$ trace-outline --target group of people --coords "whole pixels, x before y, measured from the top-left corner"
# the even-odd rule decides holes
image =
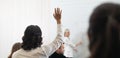
[[[64,33],[64,37],[62,37],[62,33],[61,22],[61,16],[62,10],[59,9],[61,8],[55,8],[55,13],[53,15],[56,20],[57,24],[57,34],[56,38],[51,44],[43,46],[41,46],[42,44],[42,32],[39,26],[35,25],[31,25],[27,27],[24,33],[24,36],[22,38],[23,41],[20,45],[19,43],[19,47],[17,46],[19,49],[13,48],[12,47],[12,51],[13,49],[17,51],[13,51],[12,52],[9,57],[10,58],[20,58],[24,57],[33,58],[40,58],[38,57],[45,58],[47,57],[52,58],[57,58],[61,56],[63,58],[63,57],[68,58],[72,58],[73,56],[73,51],[71,50],[78,50],[75,48],[81,44],[81,41],[79,42],[75,45],[71,42],[69,36],[70,36],[70,32],[69,29],[66,29]],[[12,46],[14,47],[17,45],[15,44]],[[55,55],[56,54],[58,55]]]
[[[120,21],[120,4],[112,3],[104,3],[95,8],[95,9],[91,15],[89,21],[88,35],[89,45],[90,56],[87,57],[91,58],[120,58],[120,25],[119,27]],[[64,34],[64,38],[62,37],[62,33],[61,22],[62,24],[61,18],[62,10],[61,12],[60,8],[55,8],[55,13],[53,15],[56,21],[57,25],[57,35],[54,41],[51,43],[47,45],[42,46],[42,32],[39,26],[35,25],[31,25],[27,27],[22,38],[23,41],[20,45],[16,45],[20,47],[19,49],[15,48],[16,50],[17,51],[13,50],[9,57],[10,58],[74,58],[73,55],[73,51],[71,50],[78,50],[75,48],[81,44],[81,42],[80,42],[75,45],[71,42],[69,37],[70,33],[69,29],[66,29]],[[14,47],[13,48],[14,50]]]

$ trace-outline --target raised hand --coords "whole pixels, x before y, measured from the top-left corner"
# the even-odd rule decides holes
[[[59,9],[61,8],[55,8],[55,13],[54,11],[53,15],[57,22],[57,24],[61,24],[61,18],[62,10]]]

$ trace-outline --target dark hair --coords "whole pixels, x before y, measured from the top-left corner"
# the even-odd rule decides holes
[[[100,5],[93,11],[93,12],[90,18],[89,24],[88,35],[90,36],[89,40],[90,38],[90,42],[89,47],[91,55],[90,58],[120,58],[120,6],[119,4],[109,3],[104,3]]]
[[[20,49],[22,44],[18,42],[19,43],[15,43],[12,48],[11,53],[8,57],[8,58],[12,58],[12,54],[18,50]]]
[[[40,30],[39,26],[35,25],[31,25],[27,27],[24,33],[24,35],[22,39],[23,39],[23,41],[22,45],[23,43],[22,48],[25,50],[29,50],[37,48],[35,47],[40,47],[42,44],[42,36],[41,38],[42,34],[41,29]]]

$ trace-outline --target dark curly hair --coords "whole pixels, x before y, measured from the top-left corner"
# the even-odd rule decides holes
[[[120,58],[120,6],[119,4],[111,3],[104,3],[100,5],[93,11],[93,12],[90,18],[89,25],[88,33],[90,41],[89,47],[91,55],[90,58]]]
[[[29,50],[37,48],[35,47],[40,47],[42,44],[42,36],[41,38],[42,34],[41,29],[40,30],[39,26],[35,25],[31,25],[27,27],[24,33],[24,35],[22,39],[23,40],[22,47],[24,50]]]

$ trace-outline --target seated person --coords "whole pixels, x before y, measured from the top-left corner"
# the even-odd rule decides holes
[[[43,40],[42,36],[42,32],[41,28],[37,25],[30,25],[25,29],[24,34],[22,38],[22,42],[23,40],[22,44],[21,49],[20,49],[17,51],[13,53],[12,58],[47,58],[52,54],[61,46],[63,42],[62,37],[62,33],[61,29],[62,31],[61,25],[62,21],[61,23],[61,16],[62,10],[59,9],[61,8],[55,8],[55,13],[53,14],[57,24],[57,35],[54,41],[47,45],[43,45],[42,47],[42,40]]]
[[[57,51],[55,52],[50,56],[48,57],[51,58],[67,58],[63,55],[64,51],[64,44],[62,44],[59,49],[55,50]]]

